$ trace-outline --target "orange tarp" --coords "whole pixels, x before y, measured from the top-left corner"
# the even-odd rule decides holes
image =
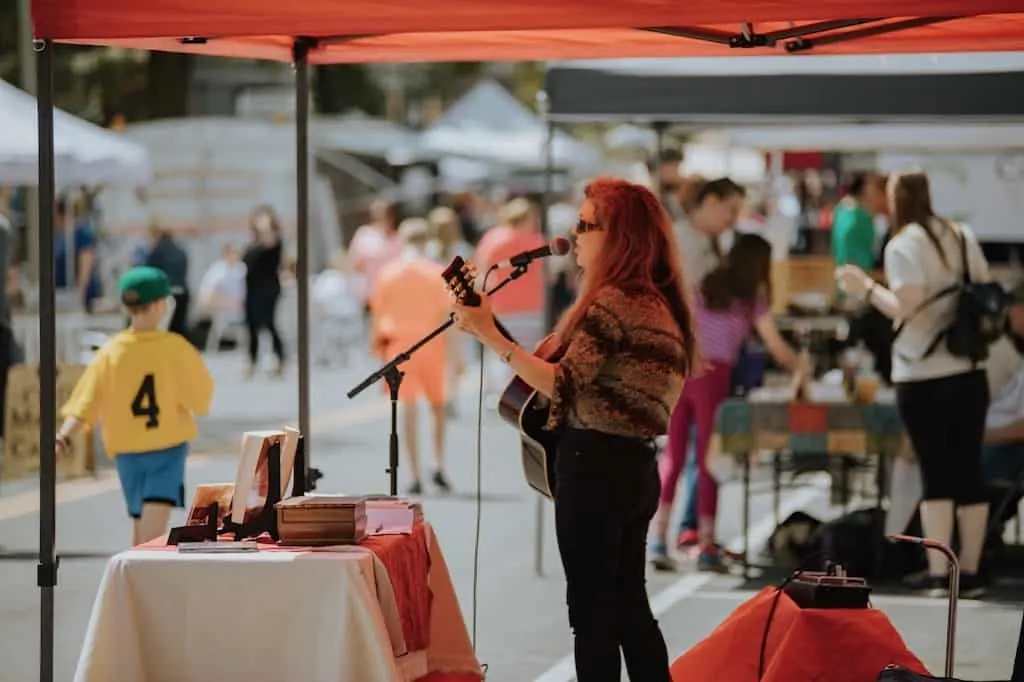
[[[907,649],[901,637],[884,614],[876,609],[847,610],[839,609],[801,609],[783,594],[772,619],[765,655],[765,672],[762,682],[874,682],[881,670],[892,663],[926,675],[927,670],[918,658]],[[766,588],[741,605],[703,640],[677,659],[670,668],[674,682],[689,682],[695,680],[720,680],[724,682],[757,682],[760,649],[767,620],[776,589]]]
[[[738,33],[742,22],[752,22],[757,33],[816,22],[875,17],[895,18],[976,15],[951,21],[816,47],[812,53],[866,53],[1024,50],[1024,19],[1020,0],[705,0],[693,3],[676,0],[472,0],[293,0],[32,0],[36,36],[58,40],[237,57],[290,60],[293,36],[328,38],[310,53],[310,63],[406,61],[510,60],[669,56],[724,55],[734,56],[781,53],[784,45],[737,50],[723,45],[641,30],[645,27],[682,27]],[[183,44],[180,38],[207,38],[204,44]]]

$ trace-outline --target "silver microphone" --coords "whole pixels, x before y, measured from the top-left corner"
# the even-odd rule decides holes
[[[499,262],[490,267],[493,269],[500,269],[514,267],[521,267],[527,265],[535,260],[552,256],[563,256],[569,253],[571,249],[571,244],[569,240],[565,238],[559,237],[553,239],[547,244],[543,246],[532,250],[519,253],[504,261]]]

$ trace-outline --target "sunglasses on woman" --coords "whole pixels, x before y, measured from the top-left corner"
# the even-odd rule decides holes
[[[600,225],[586,221],[582,219],[579,219],[575,229],[575,234],[580,234],[594,231],[598,231],[602,229]]]

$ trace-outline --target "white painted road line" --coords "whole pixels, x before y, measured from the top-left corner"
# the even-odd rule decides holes
[[[704,573],[692,573],[684,576],[650,599],[651,608],[656,617],[660,617],[675,605],[694,594],[714,578],[716,574]],[[825,496],[828,491],[827,482],[816,478],[815,485],[801,488],[791,492],[783,492],[781,499],[779,519],[784,519],[794,512],[805,508],[813,502]],[[755,555],[758,549],[767,543],[776,526],[775,515],[767,514],[750,527],[749,534],[750,556]],[[572,682],[575,678],[574,656],[570,654],[536,678],[534,682]],[[728,543],[728,549],[735,551],[742,551],[743,539],[742,535],[735,538]]]

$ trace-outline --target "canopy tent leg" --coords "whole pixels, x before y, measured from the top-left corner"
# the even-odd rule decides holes
[[[304,438],[305,466],[304,476],[308,487],[311,456],[310,407],[310,372],[309,287],[310,283],[309,262],[309,137],[310,81],[308,55],[315,43],[312,39],[299,38],[293,42],[293,64],[295,72],[296,126],[296,226],[297,254],[296,261],[297,307],[297,345],[299,431]]]
[[[39,558],[37,570],[37,584],[41,590],[40,609],[40,682],[52,682],[54,677],[54,589],[57,583],[58,559],[55,552],[56,422],[56,357],[54,243],[53,227],[55,194],[53,85],[53,44],[48,39],[36,42],[37,63],[38,202],[39,344],[39,374],[40,392],[39,423],[40,491]]]
[[[543,235],[546,240],[551,240],[551,226],[548,219],[548,210],[554,194],[554,155],[553,151],[555,128],[550,116],[550,101],[546,92],[542,90],[537,95],[537,106],[546,132],[542,147],[544,165],[540,212],[540,221]],[[545,500],[538,494],[535,501],[535,574],[541,578],[544,574],[544,556]],[[544,315],[546,332],[550,332],[556,324],[556,312],[553,299],[551,282],[547,282],[544,291]]]

